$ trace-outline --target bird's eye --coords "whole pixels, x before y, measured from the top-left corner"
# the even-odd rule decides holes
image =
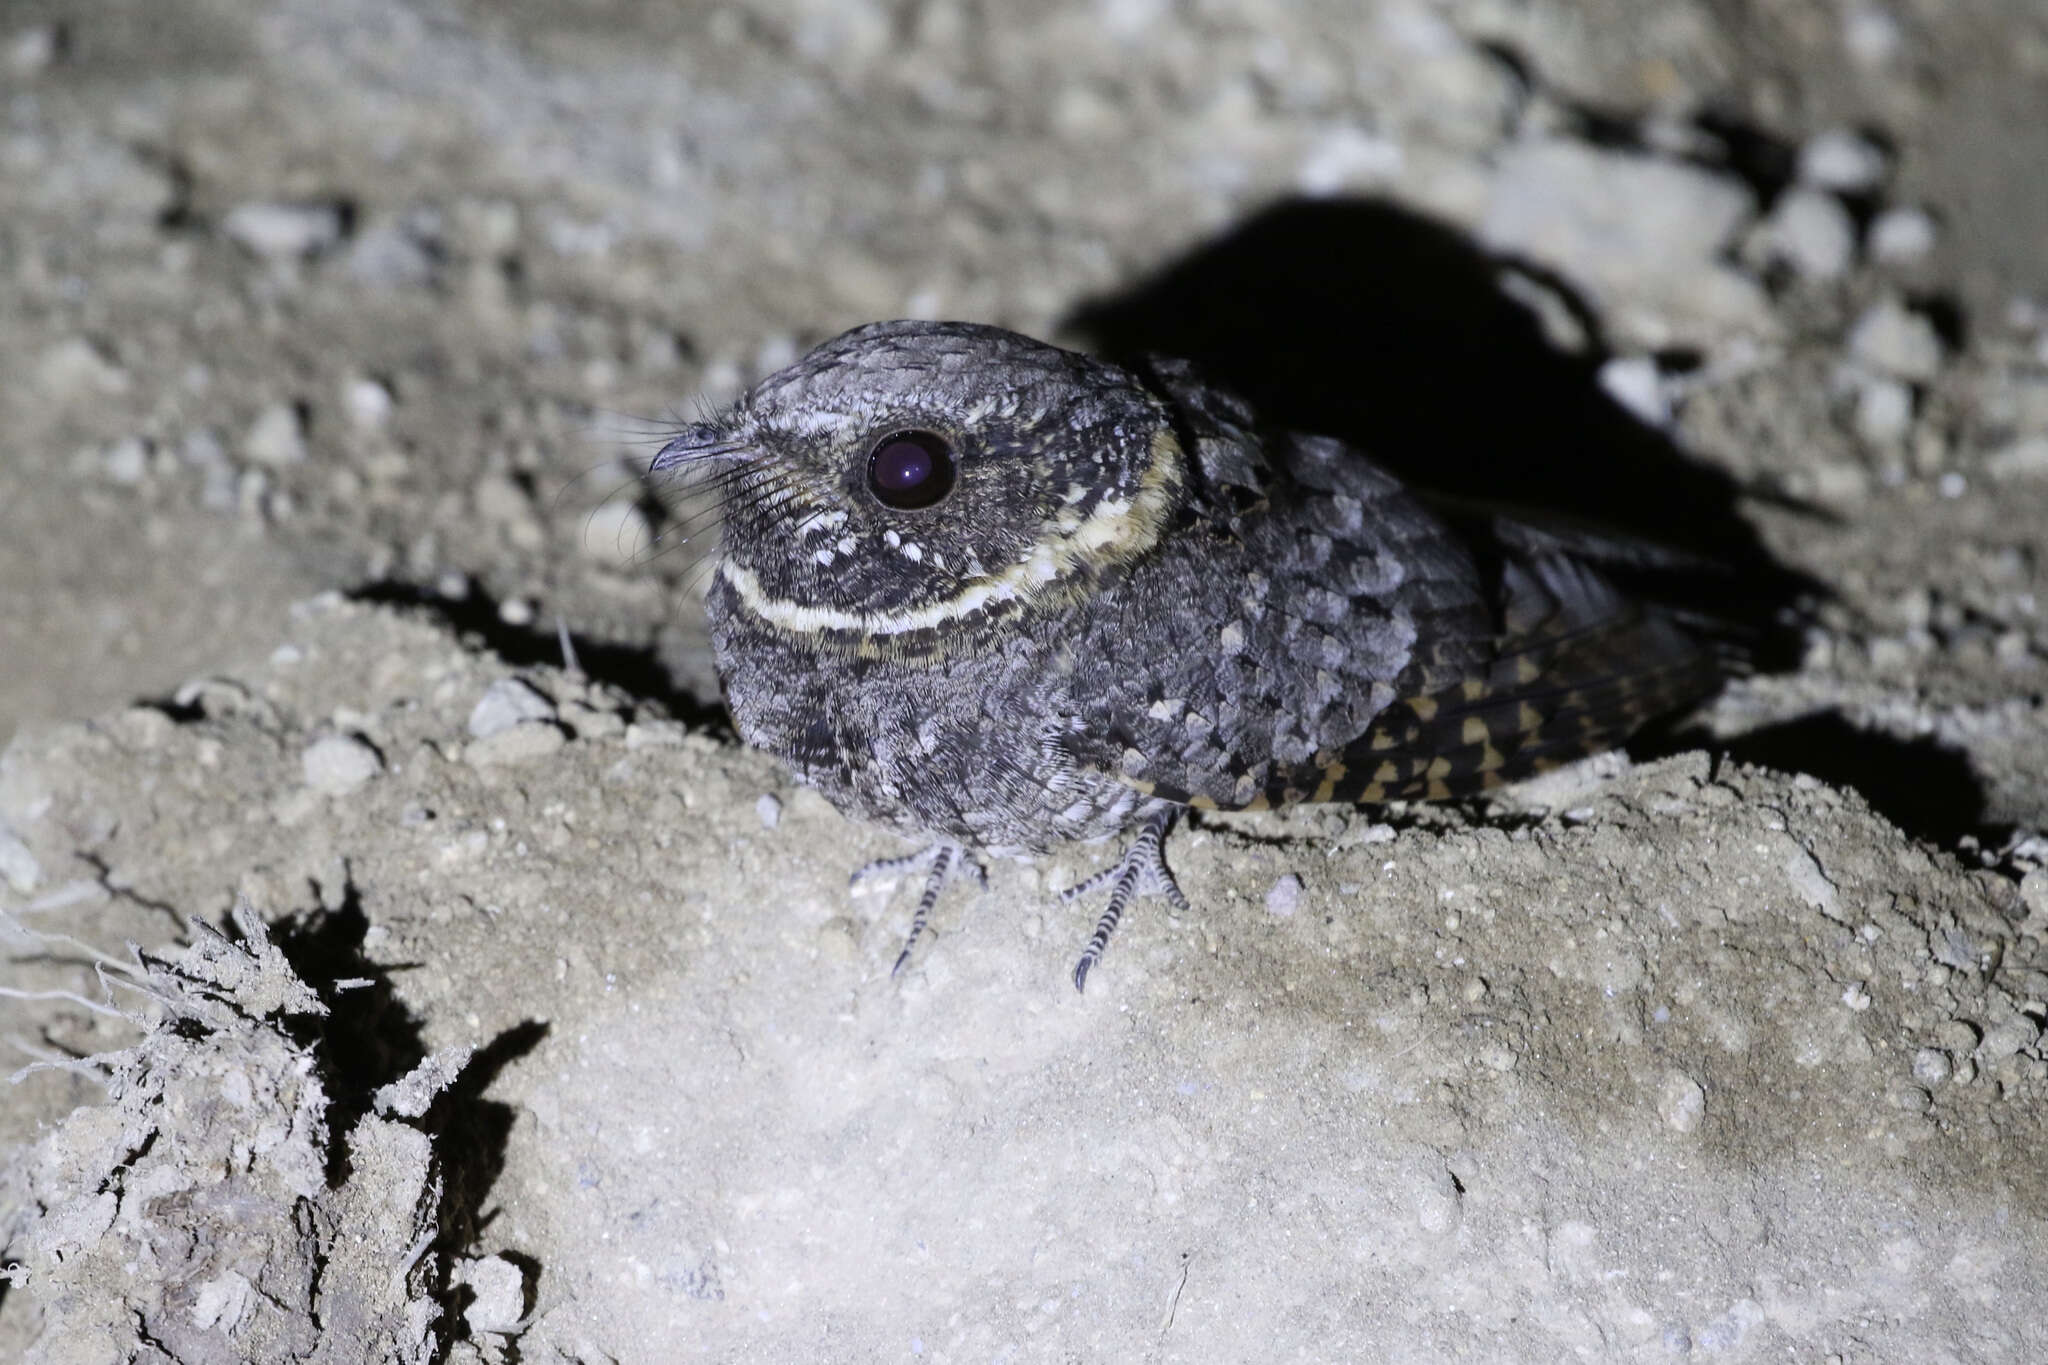
[[[868,461],[868,485],[876,497],[887,507],[906,510],[924,508],[938,503],[953,489],[957,465],[951,444],[942,437],[931,432],[911,430],[894,433],[875,444]]]

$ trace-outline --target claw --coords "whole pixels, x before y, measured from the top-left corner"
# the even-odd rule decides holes
[[[870,881],[898,879],[906,873],[922,869],[927,872],[924,888],[903,946],[891,970],[892,977],[900,974],[912,955],[914,947],[927,928],[931,914],[946,882],[956,877],[967,877],[986,888],[986,870],[958,844],[937,843],[910,855],[872,862],[855,871],[849,879],[850,887],[857,888]]]
[[[1108,884],[1112,887],[1109,901],[1073,971],[1072,978],[1077,992],[1084,992],[1087,976],[1101,957],[1129,902],[1140,894],[1161,894],[1178,912],[1189,913],[1192,907],[1163,860],[1163,841],[1176,812],[1170,807],[1150,817],[1119,862],[1060,893],[1063,902],[1071,902]]]

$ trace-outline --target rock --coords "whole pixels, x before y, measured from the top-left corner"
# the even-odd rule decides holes
[[[1608,151],[1565,139],[1535,139],[1513,145],[1502,154],[1476,235],[1489,249],[1538,261],[1600,296],[1603,305],[1624,309],[1620,330],[1649,349],[1670,343],[1675,335],[1707,328],[1765,332],[1774,328],[1767,302],[1755,282],[1718,260],[1724,249],[1755,214],[1755,198],[1740,180],[1688,164],[1629,152]]]
[[[340,206],[329,203],[298,204],[254,201],[240,205],[230,211],[220,225],[225,235],[253,254],[273,261],[308,256],[333,245],[344,236],[345,220]]]
[[[1296,174],[1296,185],[1305,196],[1329,196],[1384,182],[1400,175],[1405,162],[1401,146],[1384,136],[1362,128],[1343,126],[1326,131],[1309,146]]]
[[[241,445],[244,457],[254,463],[274,467],[302,462],[307,457],[303,417],[297,405],[292,403],[276,403],[263,410],[251,425]]]
[[[755,807],[757,817],[765,829],[772,830],[778,827],[783,809],[781,800],[770,793],[764,793],[756,800]]]
[[[1847,343],[1852,357],[1874,371],[1906,380],[1925,383],[1937,374],[1943,361],[1943,342],[1931,322],[1923,315],[1910,310],[1895,299],[1885,299],[1866,310],[1851,329]]]
[[[145,438],[130,436],[116,441],[102,452],[101,459],[104,474],[113,483],[130,486],[141,483],[148,473],[151,445]]]
[[[382,771],[383,761],[376,749],[361,739],[353,736],[335,735],[317,740],[302,752],[302,771],[306,786],[318,793],[329,795],[344,795],[354,791]]]
[[[4,826],[0,826],[0,878],[16,892],[25,895],[31,893],[40,883],[42,873],[38,860],[19,837]]]
[[[1897,55],[1903,43],[1903,34],[1898,20],[1882,6],[1869,3],[1858,3],[1851,6],[1842,21],[1842,37],[1844,49],[1854,64],[1865,69],[1876,69],[1889,64]]]
[[[1674,1069],[1666,1072],[1660,1087],[1657,1104],[1659,1114],[1668,1126],[1681,1134],[1696,1131],[1704,1117],[1704,1088],[1692,1077],[1681,1071]]]
[[[388,419],[395,405],[394,395],[389,387],[378,379],[363,377],[352,377],[344,382],[342,389],[342,406],[352,425],[359,429],[370,430],[381,427]]]
[[[1764,243],[1771,257],[1785,261],[1800,275],[1812,279],[1833,279],[1847,272],[1853,261],[1855,246],[1855,225],[1846,209],[1835,195],[1809,188],[1793,188],[1779,198],[1764,226]]]
[[[32,26],[15,34],[7,44],[6,53],[7,66],[15,75],[25,78],[37,75],[54,65],[64,53],[66,45],[64,29],[52,23]]]
[[[1654,358],[1647,356],[1613,357],[1603,364],[1598,372],[1599,385],[1613,399],[1647,425],[1661,429],[1669,426],[1673,416],[1672,405],[1660,370]]]
[[[85,337],[73,337],[57,344],[44,353],[36,368],[39,389],[50,398],[61,400],[91,396],[111,396],[126,392],[130,383],[128,374],[95,343]]]
[[[518,1265],[500,1256],[461,1260],[454,1269],[454,1281],[470,1288],[475,1296],[462,1312],[470,1333],[507,1334],[517,1327],[524,1313],[525,1279]]]
[[[2030,436],[2012,442],[1989,454],[1984,461],[1986,471],[1997,479],[2028,478],[2048,476],[2048,436]]]
[[[472,710],[467,723],[468,732],[475,739],[485,739],[528,721],[554,721],[558,711],[550,699],[520,678],[502,678],[491,683]]]
[[[1876,445],[1888,445],[1903,440],[1911,425],[1914,403],[1911,387],[1897,380],[1873,376],[1864,382],[1858,390],[1855,417],[1856,432],[1866,441]]]
[[[1849,130],[1835,129],[1819,133],[1800,148],[1797,170],[1799,181],[1817,188],[1848,193],[1865,192],[1877,187],[1888,170],[1888,157],[1876,144]]]
[[[1278,878],[1269,890],[1265,898],[1265,907],[1268,913],[1282,917],[1292,916],[1299,907],[1303,892],[1303,885],[1298,875],[1289,873]]]
[[[1934,219],[1924,210],[1910,205],[1886,209],[1872,222],[1867,235],[1867,249],[1872,259],[1885,265],[1905,266],[1919,263],[1933,250],[1939,234]]]
[[[566,745],[567,737],[563,729],[550,721],[525,720],[466,745],[464,756],[472,766],[481,767],[532,762],[556,753]]]

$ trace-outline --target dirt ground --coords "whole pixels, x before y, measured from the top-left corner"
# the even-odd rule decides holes
[[[0,741],[0,1035],[24,1069],[0,1102],[0,1358],[38,1362],[847,1360],[2040,1361],[2048,1345],[2048,178],[2048,9],[1932,0],[974,4],[775,0],[719,6],[452,0],[9,0],[0,16]],[[1066,979],[1091,913],[1055,896],[1111,855],[1079,847],[950,892],[912,968],[890,977],[913,897],[845,884],[898,841],[844,819],[723,728],[693,595],[706,562],[701,509],[649,499],[633,474],[671,426],[848,325],[889,316],[969,317],[1085,346],[1190,353],[1284,418],[1353,438],[1399,469],[1691,542],[1795,584],[1807,605],[1791,649],[1675,731],[1474,807],[1219,817],[1177,830],[1167,848],[1196,912],[1142,902],[1080,997]]]

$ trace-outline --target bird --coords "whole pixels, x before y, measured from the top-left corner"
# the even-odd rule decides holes
[[[1164,858],[1165,836],[1183,812],[1258,810],[1312,802],[1368,804],[1464,798],[1622,743],[1642,725],[1708,698],[1728,673],[1732,652],[1695,614],[1624,586],[1641,573],[1681,565],[1658,547],[1408,488],[1359,449],[1330,437],[1275,427],[1185,362],[1161,355],[1122,365],[989,325],[902,319],[859,326],[827,341],[666,442],[649,465],[656,481],[709,478],[719,491],[724,526],[704,596],[715,662],[736,731],[846,813],[920,841],[919,851],[856,871],[853,878],[923,872],[925,885],[895,969],[907,963],[948,881],[983,877],[983,857],[1032,857],[1068,843],[1127,839],[1120,856],[1064,896],[1109,895],[1070,977],[1082,991],[1128,907],[1143,894],[1191,909]]]

